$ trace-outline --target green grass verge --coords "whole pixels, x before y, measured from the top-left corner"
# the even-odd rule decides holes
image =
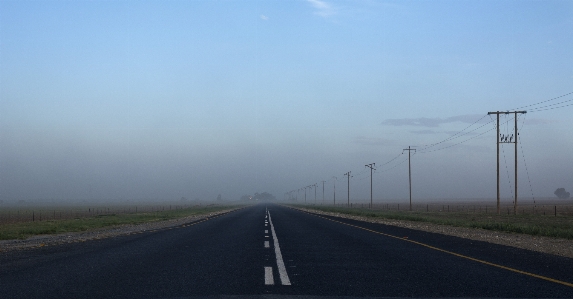
[[[357,208],[348,208],[324,206],[304,206],[298,205],[294,207],[312,209],[320,211],[337,213],[372,218],[379,218],[395,220],[403,220],[429,223],[459,227],[477,228],[495,231],[507,232],[567,239],[573,239],[573,217],[569,216],[550,216],[526,214],[524,215],[500,215],[481,213],[437,212],[419,212],[399,211],[373,210]]]
[[[9,224],[0,225],[0,240],[24,239],[34,235],[56,234],[70,232],[74,232],[85,231],[93,229],[103,228],[129,224],[137,224],[175,219],[196,215],[201,215],[237,207],[237,206],[218,206],[209,206],[193,207],[175,210],[128,214],[118,214],[102,215],[93,217],[73,219],[40,221]]]

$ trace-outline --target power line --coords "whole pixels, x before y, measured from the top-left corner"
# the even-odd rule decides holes
[[[388,164],[392,162],[401,156],[403,153],[401,153],[395,157],[387,162],[380,165],[378,166],[381,167]]]
[[[549,108],[541,109],[534,109],[529,111],[533,112],[537,112],[541,111],[552,110],[566,107],[573,106],[573,103],[565,105],[562,106]]]
[[[418,150],[422,151],[450,140],[452,140],[468,134],[482,127],[479,127],[475,129],[457,137],[454,136],[456,136],[474,125],[487,116],[482,116],[482,117],[462,130],[451,136],[439,142],[428,145],[424,145]]]
[[[403,160],[397,164],[390,168],[385,170],[380,170],[380,172],[386,172],[395,168],[407,161],[408,161],[408,158],[407,158]]]
[[[516,110],[525,108],[538,105],[541,104],[555,100],[569,95],[573,95],[573,92],[572,92],[565,94],[551,99],[536,103],[525,106],[520,107],[512,109],[510,110]],[[537,108],[533,108],[529,110],[533,110]]]
[[[429,151],[421,151],[421,153],[429,153],[439,151],[453,147],[459,145],[476,138],[481,136],[493,130],[495,130],[495,127],[473,137],[457,143],[441,148]],[[489,124],[488,122],[487,124]]]

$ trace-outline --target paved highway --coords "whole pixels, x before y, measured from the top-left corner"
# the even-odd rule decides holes
[[[275,204],[258,204],[202,221],[162,230],[100,240],[0,254],[0,298],[177,298],[231,295],[266,298],[300,296],[353,297],[480,297],[531,298],[573,298],[573,260],[519,249],[442,235],[307,213]]]

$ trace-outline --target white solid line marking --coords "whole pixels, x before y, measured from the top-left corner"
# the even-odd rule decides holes
[[[265,271],[265,285],[274,285],[274,281],[272,267],[264,267]]]
[[[291,285],[282,257],[279,244],[273,224],[271,218],[270,213],[269,211],[268,216],[269,220],[273,237],[274,241],[274,245],[275,253],[277,261],[277,266],[279,271],[279,275],[282,285]]]
[[[269,248],[270,246],[270,245],[269,241],[264,241],[264,244],[265,248]]]

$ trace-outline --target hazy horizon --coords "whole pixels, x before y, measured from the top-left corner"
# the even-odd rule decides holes
[[[573,121],[573,1],[386,1],[302,0],[284,1],[0,1],[0,200],[7,202],[44,199],[65,200],[191,199],[235,199],[257,192],[269,192],[281,201],[287,192],[315,192],[307,186],[316,184],[320,200],[323,186],[330,200],[336,183],[336,198],[347,198],[347,172],[351,171],[350,198],[370,199],[370,170],[364,165],[374,163],[373,196],[380,201],[409,197],[407,147],[418,150],[411,158],[413,198],[496,198],[496,144],[495,117],[486,113],[516,109],[529,111],[518,117],[518,198],[551,197],[558,187],[573,193]],[[504,144],[501,153],[501,197],[513,197],[514,144]],[[512,116],[502,115],[500,129],[505,136],[514,133]]]

